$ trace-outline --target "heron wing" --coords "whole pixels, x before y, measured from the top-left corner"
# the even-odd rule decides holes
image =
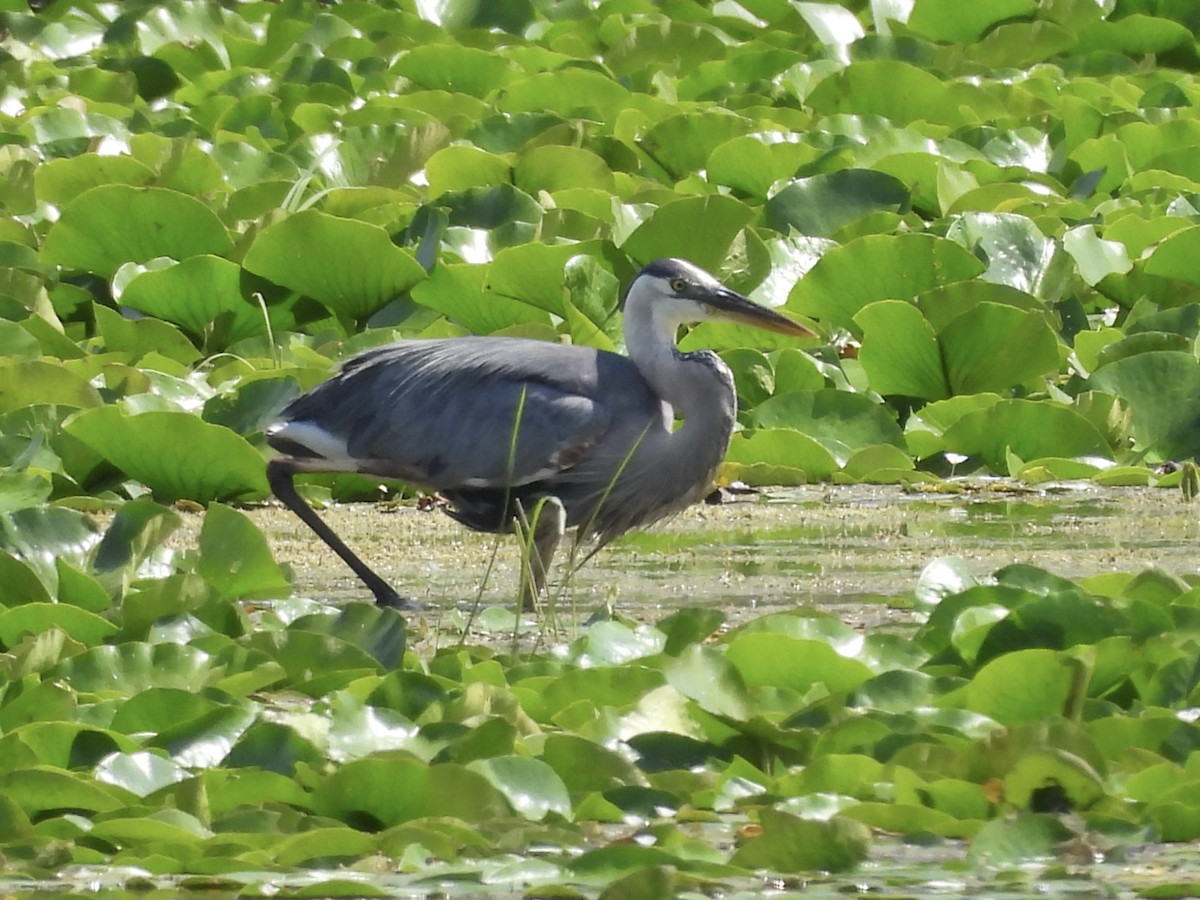
[[[285,426],[275,433],[276,443],[320,434],[325,440],[299,440],[319,457],[333,460],[344,453],[343,467],[445,489],[517,486],[537,481],[577,464],[620,421],[661,416],[661,405],[634,365],[627,358],[590,349],[517,339],[464,338],[445,340],[403,342],[356,356],[337,376],[302,397],[284,412]]]

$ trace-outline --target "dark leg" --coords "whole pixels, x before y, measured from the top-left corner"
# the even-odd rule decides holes
[[[534,501],[528,511],[518,500],[518,515],[515,528],[524,543],[531,531],[530,550],[527,571],[522,579],[522,610],[535,612],[539,600],[544,592],[551,562],[564,533],[566,514],[560,501],[554,497],[548,497],[540,501]],[[527,517],[531,510],[534,518],[531,523]]]
[[[418,608],[415,604],[399,595],[343,542],[299,495],[294,488],[293,479],[297,470],[287,458],[276,458],[268,461],[266,473],[269,485],[277,498],[306,524],[339,556],[371,591],[378,605],[399,609],[410,610]]]

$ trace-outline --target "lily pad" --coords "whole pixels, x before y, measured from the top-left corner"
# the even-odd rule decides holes
[[[244,263],[246,269],[273,282],[319,301],[334,313],[355,321],[363,320],[388,302],[406,292],[424,278],[425,272],[411,254],[395,246],[382,228],[365,222],[333,216],[311,209],[288,217],[261,232],[247,251]]]
[[[65,427],[68,433],[82,441],[131,477],[140,481],[165,500],[186,498],[201,502],[234,497],[265,496],[268,492],[262,458],[244,439],[224,427],[207,423],[188,413],[163,411],[127,416],[116,406],[104,406],[77,416]]]
[[[50,230],[41,251],[41,259],[51,264],[110,277],[126,262],[145,263],[160,256],[180,260],[203,254],[224,255],[232,246],[227,232],[215,213],[198,199],[177,191],[156,187],[141,187],[119,184],[106,184],[88,190],[74,198],[63,210],[61,217]]]
[[[795,313],[847,329],[861,338],[862,333],[854,318],[863,307],[874,301],[889,299],[907,300],[934,287],[972,278],[983,271],[983,265],[963,247],[951,241],[927,235],[907,234],[903,235],[870,235],[829,250],[792,290],[786,307]]]

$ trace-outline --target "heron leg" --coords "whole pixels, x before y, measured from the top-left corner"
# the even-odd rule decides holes
[[[377,605],[410,610],[418,608],[412,601],[402,597],[350,549],[300,496],[295,489],[293,480],[297,470],[292,461],[286,458],[275,458],[268,462],[266,471],[268,483],[276,497],[295,514],[343,560],[373,594]]]
[[[519,505],[518,531],[529,550],[524,564],[526,568],[522,582],[522,610],[533,611],[545,588],[548,572],[554,555],[565,531],[566,514],[560,501],[552,496],[537,500],[532,507],[532,517],[523,506]]]

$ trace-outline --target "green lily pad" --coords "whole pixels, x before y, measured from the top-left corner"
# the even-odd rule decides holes
[[[833,694],[853,689],[874,676],[872,670],[861,662],[840,655],[828,644],[818,641],[797,639],[786,635],[763,632],[748,632],[736,636],[727,649],[727,656],[750,686],[765,686],[786,687],[803,695],[816,684],[822,684]]]
[[[763,207],[767,225],[786,234],[790,228],[803,235],[832,236],[842,228],[873,212],[883,210],[900,211],[909,203],[909,190],[897,179],[878,171],[863,169],[845,169],[825,175],[819,175],[791,182],[774,194]]]
[[[505,796],[516,811],[527,818],[537,821],[544,819],[552,813],[565,818],[571,818],[572,807],[566,786],[552,768],[541,760],[515,755],[503,755],[472,761],[466,768],[481,775]]]
[[[935,287],[975,277],[984,270],[983,264],[964,248],[952,241],[927,235],[868,235],[826,252],[809,273],[796,284],[789,297],[787,307],[792,312],[847,329],[857,336],[863,334],[854,318],[863,307],[874,301],[890,299],[906,300]]]
[[[916,34],[935,40],[952,42],[971,43],[977,40],[990,28],[1004,21],[1031,15],[1037,8],[1035,0],[986,0],[966,7],[951,0],[919,0],[914,6],[907,24]]]
[[[726,456],[727,466],[735,476],[752,484],[803,484],[828,478],[839,466],[832,453],[813,438],[792,429],[760,429],[750,433],[742,432],[735,435]],[[772,480],[772,470],[781,476],[790,470],[799,480]],[[756,467],[770,467],[760,470],[765,477],[761,480],[752,477]]]
[[[731,862],[744,868],[777,872],[842,871],[853,867],[866,856],[870,843],[870,834],[867,827],[856,821],[838,817],[825,821],[806,820],[772,808],[764,808],[759,813],[762,833],[745,841],[734,853]]]
[[[127,417],[117,406],[105,406],[80,414],[66,425],[66,431],[93,449],[131,477],[140,481],[165,500],[186,498],[201,502],[243,496],[265,496],[268,492],[262,458],[244,439],[224,427],[207,423],[192,414],[168,411],[149,412]]]
[[[224,255],[231,247],[231,241],[223,225],[212,210],[196,198],[166,188],[108,184],[90,189],[74,198],[63,210],[61,217],[50,230],[41,251],[43,261],[72,270],[91,272],[110,278],[126,262],[145,263],[160,256],[180,260],[203,254]]]
[[[127,804],[127,794],[116,787],[106,787],[95,784],[83,777],[65,770],[49,766],[39,766],[31,768],[13,770],[0,774],[0,792],[27,814],[34,815],[46,810],[72,809],[100,813],[116,810]]]
[[[1008,653],[987,663],[961,692],[965,707],[1004,724],[1015,725],[1038,721],[1049,716],[1063,715],[1069,702],[1087,683],[1080,684],[1081,663],[1050,650],[1030,649]]]
[[[219,336],[218,346],[223,346],[263,332],[266,326],[262,310],[249,302],[241,286],[242,270],[236,263],[211,255],[197,255],[165,268],[146,271],[127,284],[120,298],[123,305],[176,324],[199,336]]]
[[[356,321],[365,319],[388,302],[409,290],[424,278],[425,273],[412,255],[393,244],[385,230],[366,222],[332,216],[312,208],[291,216],[263,230],[247,250],[244,265],[247,270],[322,303],[332,312]]]
[[[623,251],[639,263],[646,264],[661,257],[683,257],[712,272],[720,269],[736,237],[752,220],[754,213],[750,207],[734,198],[720,195],[679,199],[661,206],[630,234],[622,246]]]
[[[102,403],[98,390],[86,379],[74,373],[59,363],[46,360],[31,360],[0,365],[0,413],[35,405],[44,404],[56,404],[78,408],[88,408],[98,406]]]
[[[1138,447],[1168,458],[1186,458],[1200,451],[1200,437],[1193,426],[1200,413],[1200,365],[1191,352],[1151,351],[1116,360],[1095,370],[1088,384],[1093,388],[1116,395],[1129,403],[1132,421],[1132,431]]]
[[[854,315],[854,322],[863,332],[860,360],[874,390],[881,394],[914,397],[929,400],[940,400],[949,396],[949,388],[943,368],[944,363],[936,334],[919,309],[909,301],[885,300],[868,304]]]
[[[748,418],[748,425],[755,428],[772,429],[790,429],[804,433],[824,446],[840,464],[844,464],[853,452],[866,447],[883,444],[904,446],[904,439],[898,424],[886,408],[863,395],[830,389],[777,395],[760,404]]]
[[[1041,312],[1023,311],[1007,305],[983,302],[950,322],[938,335],[950,388],[955,395],[1005,391],[1037,377],[1056,373],[1059,365],[1058,339]]]
[[[225,597],[236,599],[258,596],[287,596],[290,592],[290,583],[274,560],[265,537],[245,514],[217,502],[208,507],[199,537],[200,556],[196,571]]]
[[[13,647],[23,634],[38,634],[53,628],[60,628],[73,639],[85,645],[92,646],[99,644],[116,632],[117,628],[110,622],[93,613],[69,604],[43,603],[28,603],[0,612],[0,641],[7,647]]]
[[[947,450],[965,455],[980,455],[992,470],[999,473],[1008,473],[1009,452],[1025,462],[1048,457],[1089,457],[1112,458],[1112,451],[1105,439],[1089,421],[1070,408],[1025,400],[1006,400],[965,414],[945,431],[945,446]]]
[[[321,813],[372,831],[380,825],[389,826],[425,816],[450,816],[469,821],[482,821],[510,815],[510,807],[503,795],[485,776],[456,764],[444,764],[429,766],[412,759],[377,756],[348,763],[326,778],[317,787],[314,798]]]

